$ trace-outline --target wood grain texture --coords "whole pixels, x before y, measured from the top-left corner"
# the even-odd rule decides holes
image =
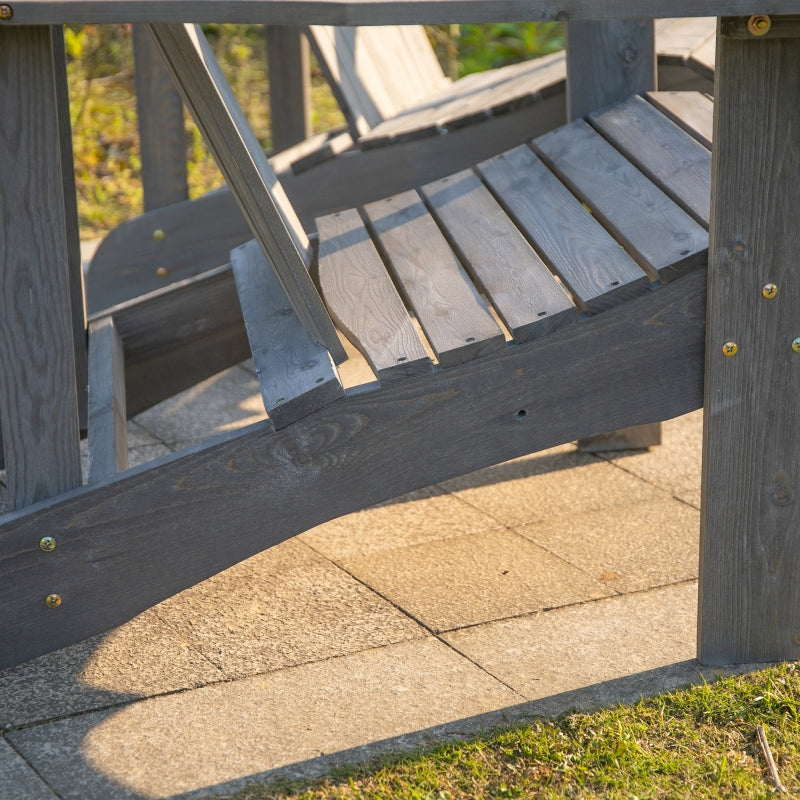
[[[698,92],[659,92],[646,93],[647,100],[672,121],[695,138],[710,151],[713,137],[713,100],[705,94]]]
[[[60,135],[51,29],[46,27],[0,28],[0,107],[15,111],[0,115],[0,186],[7,202],[0,217],[0,408],[9,508],[20,508],[81,484],[74,334],[68,246],[65,223],[64,182],[60,157],[62,142]]]
[[[353,342],[364,356],[380,382],[385,383],[432,371],[433,364],[393,283],[357,211],[350,210],[321,218],[317,221],[319,235],[318,276],[320,287],[328,309],[339,327]]]
[[[265,26],[264,32],[266,44],[269,84],[271,130],[273,151],[278,152],[305,140],[311,135],[311,74],[309,45],[302,28],[298,26]]]
[[[456,252],[488,296],[516,342],[524,342],[547,334],[559,327],[576,321],[579,313],[568,295],[474,172],[468,170],[422,187],[421,192]]]
[[[234,3],[221,4],[214,0],[127,0],[122,4],[115,0],[21,0],[14,4],[15,12],[12,24],[112,23],[137,22],[179,22],[190,19],[200,22],[230,22],[275,24],[370,25],[398,25],[516,21],[644,19],[717,15],[794,14],[800,12],[800,0],[605,0],[495,0],[489,3],[484,0],[268,0],[238,0]]]
[[[290,304],[274,272],[267,262],[257,242],[252,240],[230,252],[237,290],[247,333],[266,411],[276,429],[283,428],[344,396],[344,391],[328,351],[317,342],[303,326]]]
[[[680,275],[707,264],[708,233],[641,172],[584,121],[578,120],[564,127],[536,139],[532,144],[535,151],[582,201],[628,251],[653,281],[668,282]]]
[[[800,623],[800,506],[796,503],[800,484],[797,454],[800,449],[800,422],[796,410],[800,379],[800,358],[789,345],[798,334],[796,313],[800,298],[796,244],[797,212],[795,200],[800,179],[800,154],[796,146],[800,107],[786,98],[800,96],[800,40],[779,39],[755,41],[721,38],[717,60],[719,75],[714,136],[715,179],[709,278],[709,324],[707,346],[701,550],[699,658],[706,663],[758,662],[798,658]],[[760,290],[768,280],[779,286],[776,298],[766,301]],[[736,341],[739,353],[733,358],[723,357],[722,346],[727,341]]]
[[[0,527],[0,606],[0,667],[6,667],[114,627],[161,600],[303,530],[349,512],[505,460],[611,428],[669,418],[701,406],[704,337],[705,275],[701,270],[627,305],[501,354],[344,399],[274,434],[264,422],[180,456],[171,456],[153,468],[132,470],[91,491],[83,490],[2,520]],[[57,551],[43,556],[36,544],[45,533],[59,540]],[[57,611],[46,608],[42,598],[56,590],[65,600]]]
[[[707,149],[673,123],[641,97],[634,97],[622,103],[589,115],[589,122],[701,224],[707,227],[710,213],[711,155]]]
[[[153,25],[150,29],[195,121],[202,133],[256,238],[279,277],[280,282],[302,322],[312,335],[330,351],[337,363],[347,358],[330,319],[308,273],[308,239],[224,77],[200,28],[192,25]]]
[[[89,484],[94,484],[128,468],[127,429],[127,418],[125,388],[125,371],[123,347],[112,317],[106,317],[91,324],[89,328],[89,404],[88,425]]]
[[[416,316],[441,365],[445,367],[497,352],[506,346],[503,334],[417,193],[411,191],[365,206],[365,213],[385,261],[392,271],[399,287]]]
[[[186,140],[183,104],[165,63],[146,28],[135,24],[133,28],[133,40],[135,64],[135,86],[145,211],[189,199],[186,166]]]
[[[639,92],[656,89],[655,31],[652,19],[605,22],[572,22],[567,25],[566,49],[567,57],[567,115],[570,120],[582,118],[590,112]]]
[[[591,313],[596,313],[635,296],[649,291],[649,280],[642,270],[528,147],[522,146],[480,164],[478,170],[506,210],[531,241],[550,268],[564,280],[580,307]]]

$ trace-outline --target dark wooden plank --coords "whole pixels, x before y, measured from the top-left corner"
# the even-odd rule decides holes
[[[125,389],[125,371],[123,347],[112,317],[106,317],[91,324],[89,328],[89,415],[88,424],[89,483],[94,484],[128,468],[127,431],[127,419]]]
[[[303,530],[349,512],[455,476],[606,429],[673,417],[701,406],[704,340],[705,274],[701,270],[625,306],[498,355],[344,399],[274,434],[264,422],[181,456],[173,455],[150,469],[134,469],[91,491],[82,490],[24,513],[5,517],[0,528],[0,642],[0,669],[112,628],[161,600]],[[43,535],[52,535],[59,544],[53,553],[42,554],[37,545]],[[57,591],[64,599],[59,609],[46,608],[43,597]]]
[[[230,264],[114,307],[94,320],[109,314],[113,317],[125,351],[127,412],[132,416],[249,357],[250,352]]]
[[[641,97],[634,97],[622,103],[589,115],[589,122],[596,128],[701,224],[707,227],[710,213],[710,191],[711,155],[708,150],[673,123]]]
[[[721,38],[718,55],[719,76],[714,137],[714,202],[712,212],[713,241],[709,264],[709,324],[707,353],[701,546],[699,658],[706,663],[724,663],[793,660],[800,656],[800,514],[797,454],[800,449],[800,418],[797,413],[800,357],[790,343],[798,336],[797,310],[800,299],[797,265],[797,188],[800,181],[800,156],[796,147],[800,105],[786,100],[800,96],[800,39],[749,40]],[[777,295],[768,300],[761,290],[768,281],[777,285]],[[730,358],[722,354],[725,343],[736,342],[739,352]]]
[[[713,100],[703,93],[697,92],[659,92],[647,93],[646,98],[661,112],[680,127],[695,138],[705,147],[710,150],[713,136]]]
[[[150,29],[195,121],[202,133],[256,238],[269,260],[301,321],[317,340],[328,348],[337,362],[344,361],[346,355],[330,319],[308,273],[308,242],[307,237],[222,73],[200,28],[192,25],[153,25]]]
[[[276,153],[307,139],[312,133],[311,118],[310,54],[308,42],[300,26],[265,26],[264,32],[266,43],[270,97],[272,148]]]
[[[63,141],[60,135],[52,31],[46,27],[0,27],[0,107],[15,111],[0,115],[0,187],[8,202],[0,218],[0,405],[9,508],[19,508],[78,486],[82,482],[80,459],[74,335],[65,215],[64,184],[60,155]]]
[[[532,145],[535,151],[591,210],[626,248],[653,281],[667,282],[681,275],[707,264],[708,233],[643,174],[584,121],[578,120],[564,127],[536,139]]]
[[[576,321],[578,316],[576,307],[563,288],[473,171],[468,170],[422,187],[421,192],[455,250],[489,297],[495,309],[517,342],[524,342],[547,334],[561,326]]]
[[[478,169],[500,202],[531,241],[545,261],[567,284],[580,307],[591,313],[596,313],[649,290],[649,280],[642,270],[528,147],[522,146],[480,164]]]
[[[722,36],[742,39],[763,38],[800,38],[800,15],[790,15],[792,14],[769,16],[764,14],[733,17],[726,17],[721,20],[720,32]]]
[[[567,26],[567,115],[570,120],[581,118],[590,112],[635,93],[656,89],[655,33],[652,19],[606,22],[570,22]]]
[[[445,367],[502,350],[505,346],[504,336],[439,229],[416,192],[410,191],[365,206],[365,213],[378,242],[385,260],[390,267],[400,288],[418,319],[441,365]]]
[[[257,242],[253,240],[231,251],[231,259],[241,308],[266,410],[276,429],[282,428],[344,396],[344,391],[329,352],[313,338],[296,315],[275,274],[268,264]]]
[[[321,218],[317,221],[319,236],[319,284],[329,310],[340,329],[350,338],[367,360],[380,382],[384,383],[431,371],[433,364],[394,285],[357,211],[350,210]]]
[[[135,84],[145,212],[188,199],[188,189],[186,165],[186,137],[182,101],[168,70],[147,29],[138,25],[133,25],[133,40],[135,63]]]

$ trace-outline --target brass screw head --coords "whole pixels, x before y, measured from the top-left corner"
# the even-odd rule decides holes
[[[776,284],[770,282],[765,284],[762,288],[762,294],[765,299],[772,299],[776,296],[778,292],[778,288]]]
[[[156,241],[163,241],[166,236],[165,232],[161,229],[155,229],[152,234],[152,238]]]
[[[157,277],[164,279],[168,277],[168,269],[162,266],[157,268],[156,273]]]
[[[771,29],[771,20],[769,16],[765,15],[752,15],[748,21],[748,31],[754,36],[763,36]]]
[[[0,7],[0,20],[10,20],[13,16],[13,8],[9,5],[3,3]]]
[[[45,602],[48,608],[54,609],[59,607],[62,603],[62,599],[60,595],[56,594],[51,594],[46,597]]]
[[[732,357],[736,355],[738,351],[738,346],[734,341],[729,341],[724,344],[722,348],[722,352],[724,356],[728,357]]]
[[[44,552],[53,552],[56,548],[56,541],[53,537],[49,536],[44,536],[40,541],[39,545],[40,549]]]
[[[800,337],[793,339],[791,346],[792,346],[792,350],[797,353],[800,353]]]

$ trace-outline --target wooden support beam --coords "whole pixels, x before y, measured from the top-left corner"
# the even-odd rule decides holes
[[[446,479],[609,428],[671,418],[701,405],[704,339],[705,269],[630,303],[488,359],[471,362],[366,393],[353,394],[277,432],[265,422],[142,469],[134,469],[93,489],[83,489],[0,520],[0,669],[112,628],[169,596],[306,529],[355,510]],[[42,553],[37,543],[44,534],[54,537],[58,546],[52,553]],[[64,600],[58,609],[47,608],[45,598],[55,592]]]
[[[279,152],[309,138],[311,134],[310,73],[310,50],[308,41],[300,26],[264,26],[268,69],[272,134],[272,152]]]
[[[78,410],[69,246],[66,227],[62,159],[64,143],[58,109],[59,91],[56,70],[65,68],[62,61],[56,65],[54,39],[59,34],[49,27],[0,27],[0,108],[15,110],[0,115],[0,185],[5,203],[0,219],[0,402],[3,445],[7,472],[9,507],[17,509],[76,487],[81,483]]]
[[[188,190],[186,166],[186,146],[183,107],[180,95],[173,82],[168,69],[145,26],[133,25],[133,41],[135,60],[135,83],[145,211],[166,206],[188,199]]]
[[[796,404],[800,393],[800,355],[791,346],[800,333],[797,316],[800,293],[796,238],[800,168],[797,134],[800,121],[800,38],[728,38],[718,37],[708,312],[699,617],[699,659],[709,664],[794,660],[800,657],[800,462],[800,419]],[[764,292],[769,283],[778,288]]]

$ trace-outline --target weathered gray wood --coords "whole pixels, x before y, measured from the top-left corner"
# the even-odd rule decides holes
[[[517,342],[524,342],[547,334],[559,327],[577,320],[578,312],[568,295],[474,172],[468,170],[422,187],[421,192],[456,252],[489,297],[495,309]]]
[[[91,324],[89,328],[89,399],[88,430],[89,483],[94,484],[128,468],[127,431],[127,419],[125,389],[125,371],[123,347],[112,317],[106,317]]]
[[[522,146],[480,164],[478,169],[500,202],[532,242],[545,261],[566,283],[580,307],[591,313],[596,313],[632,297],[649,291],[649,279],[640,268],[528,147]]]
[[[93,319],[112,314],[125,351],[127,412],[132,416],[249,357],[250,351],[230,264],[114,307]]]
[[[713,136],[713,100],[700,92],[659,92],[647,93],[647,99],[666,116],[710,150]]]
[[[708,233],[643,174],[584,121],[578,120],[564,127],[536,139],[532,144],[535,151],[580,199],[591,208],[592,212],[627,250],[653,281],[667,282],[682,274],[707,264]]]
[[[231,259],[240,303],[265,408],[276,429],[283,428],[344,396],[344,391],[329,352],[316,341],[303,326],[290,304],[274,272],[270,267],[257,243],[252,240],[231,251]]]
[[[608,22],[570,22],[567,26],[567,118],[573,120],[583,117],[590,112],[636,93],[656,89],[655,31],[652,19]]]
[[[3,519],[0,528],[0,642],[0,669],[112,628],[161,600],[311,526],[414,489],[605,429],[669,418],[701,406],[704,338],[705,276],[702,270],[609,313],[561,329],[548,337],[509,349],[495,358],[476,361],[371,392],[348,397],[274,434],[265,422],[181,456],[171,456],[153,468],[130,471],[91,491],[81,490],[64,498]],[[56,537],[58,548],[44,557],[37,547],[44,534]],[[47,609],[43,597],[57,591],[64,600],[59,610]]]
[[[235,3],[220,4],[217,0],[171,0],[167,3],[150,0],[129,0],[122,5],[116,0],[20,0],[14,3],[15,12],[12,23],[29,24],[154,22],[178,22],[189,19],[205,22],[230,22],[275,24],[370,25],[398,25],[490,22],[528,20],[599,20],[707,16],[711,10],[715,15],[788,14],[800,12],[799,0],[644,0],[506,0],[488,3],[483,0],[345,0],[239,0]]]
[[[319,245],[318,281],[328,308],[340,329],[345,332],[362,353],[380,382],[384,383],[432,371],[432,362],[394,285],[357,211],[349,210],[318,219]]]
[[[502,350],[506,346],[503,334],[416,192],[410,191],[365,206],[365,213],[384,257],[408,303],[413,309],[441,365],[446,367]]]
[[[241,208],[257,240],[267,256],[300,319],[312,335],[329,350],[336,361],[341,362],[346,356],[330,319],[308,273],[308,240],[261,148],[228,85],[200,28],[190,25],[152,25],[150,29],[193,116]]]
[[[272,144],[273,152],[281,151],[307,139],[312,133],[311,118],[310,56],[308,42],[300,26],[265,26],[264,32],[266,43],[270,98]]]
[[[188,189],[186,165],[186,139],[182,101],[163,60],[146,28],[133,25],[133,41],[135,61],[135,84],[140,144],[145,212],[188,199]]]
[[[20,508],[81,484],[74,334],[61,153],[63,141],[59,126],[55,70],[65,67],[54,63],[53,30],[46,27],[0,27],[0,108],[15,110],[0,114],[0,183],[5,201],[0,219],[0,414],[10,508]]]
[[[708,150],[673,123],[641,97],[634,97],[622,103],[589,115],[589,122],[596,128],[701,224],[707,227],[710,211],[711,154]]]
[[[720,37],[714,144],[714,194],[709,280],[709,324],[706,355],[705,414],[700,581],[699,656],[704,663],[756,662],[796,659],[800,653],[800,505],[796,502],[799,486],[800,419],[796,413],[800,379],[800,357],[790,346],[798,334],[797,308],[800,303],[796,238],[800,155],[796,145],[800,105],[787,99],[800,96],[800,39],[743,40]],[[775,298],[766,300],[761,289],[768,281],[778,286]],[[735,341],[739,351],[734,357],[723,356],[723,344]]]

